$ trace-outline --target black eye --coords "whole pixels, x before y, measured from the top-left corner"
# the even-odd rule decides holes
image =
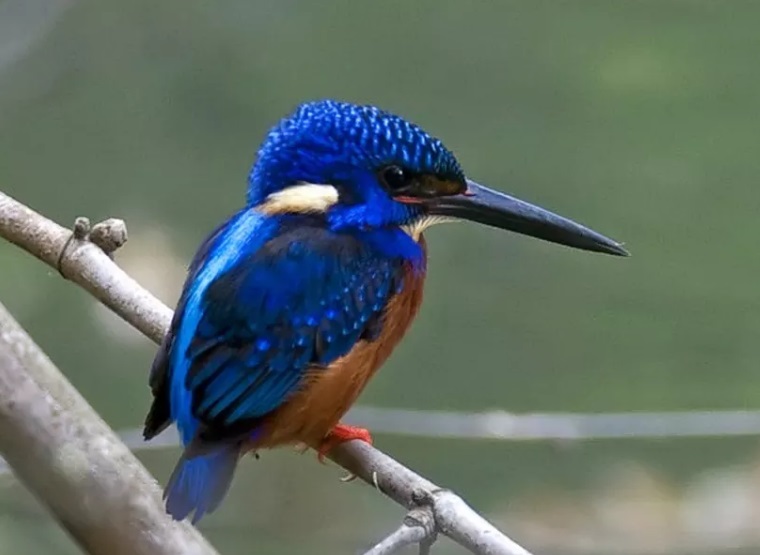
[[[389,190],[393,192],[401,190],[409,186],[413,178],[409,175],[399,166],[390,166],[382,170],[381,176],[384,183]]]

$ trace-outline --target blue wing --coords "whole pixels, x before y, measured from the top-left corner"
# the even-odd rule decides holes
[[[176,308],[171,325],[158,349],[153,361],[149,377],[149,385],[154,397],[154,401],[146,417],[143,435],[146,440],[152,439],[172,423],[173,419],[171,412],[169,394],[169,381],[171,377],[169,370],[169,358],[188,300],[192,295],[194,282],[198,270],[219,238],[230,225],[242,215],[238,214],[230,220],[222,223],[209,234],[199,248],[190,264],[183,292]]]
[[[194,263],[172,330],[156,358],[158,365],[170,368],[170,378],[163,377],[165,398],[168,390],[170,419],[177,421],[185,445],[197,436],[217,440],[250,432],[257,419],[281,405],[298,386],[307,369],[324,366],[348,352],[359,339],[374,339],[382,324],[382,313],[389,298],[402,287],[404,258],[386,256],[361,236],[331,232],[315,219],[279,219],[275,224],[250,210],[206,241],[204,261]]]
[[[154,401],[146,421],[144,436],[149,439],[176,420],[184,445],[189,446],[178,463],[165,489],[167,511],[177,520],[194,513],[194,522],[215,509],[228,490],[240,452],[240,438],[253,432],[259,418],[281,405],[298,386],[307,370],[327,365],[349,351],[360,339],[373,340],[381,329],[383,312],[389,299],[402,288],[408,254],[418,247],[400,229],[351,234],[330,232],[318,218],[295,217],[267,218],[253,210],[243,210],[213,232],[196,254],[170,329],[155,358],[150,380]],[[390,241],[402,241],[406,252],[385,249]]]
[[[402,286],[402,260],[383,257],[355,236],[333,233],[321,227],[300,226],[280,229],[278,235],[211,283],[203,298],[201,316],[185,356],[189,363],[184,385],[192,394],[192,415],[215,432],[245,429],[257,419],[278,407],[299,384],[306,370],[328,364],[349,351],[359,339],[376,334],[386,302]]]

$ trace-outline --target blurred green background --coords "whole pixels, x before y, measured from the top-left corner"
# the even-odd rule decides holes
[[[310,2],[303,0],[134,0],[0,0],[0,189],[64,225],[78,216],[125,218],[131,238],[116,261],[165,301],[173,304],[193,250],[208,231],[243,202],[246,176],[256,148],[269,127],[302,100],[330,97],[382,106],[414,120],[446,142],[473,178],[565,214],[626,243],[634,257],[623,260],[583,253],[471,225],[444,226],[429,232],[430,258],[426,303],[410,335],[361,398],[362,405],[408,409],[608,412],[760,408],[760,302],[758,121],[760,116],[760,2],[660,0],[449,2]],[[452,488],[538,555],[757,553],[760,538],[760,445],[751,438],[624,440],[563,443],[421,439],[381,433],[375,444],[429,478]],[[226,504],[199,526],[222,554],[356,553],[396,527],[403,510],[363,485],[339,483],[340,471],[285,449],[242,463]],[[100,413],[117,429],[139,426],[150,402],[146,374],[156,348],[79,290],[29,256],[0,241],[0,298]],[[79,552],[44,511],[9,475],[0,477],[0,551],[22,554]],[[162,484],[180,451],[169,449],[139,454]],[[435,553],[462,553],[451,542],[441,541]]]

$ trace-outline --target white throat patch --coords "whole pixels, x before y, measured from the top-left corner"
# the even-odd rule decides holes
[[[422,233],[431,226],[443,223],[459,221],[455,218],[437,215],[426,215],[408,224],[401,226],[401,229],[414,239],[415,241],[419,242]]]
[[[257,207],[260,212],[270,215],[288,213],[323,213],[338,202],[339,197],[337,189],[331,185],[307,183],[301,183],[271,194]]]

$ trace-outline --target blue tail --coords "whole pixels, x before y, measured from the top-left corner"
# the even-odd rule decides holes
[[[194,512],[192,523],[196,523],[207,513],[214,512],[228,491],[240,453],[240,444],[221,445],[211,451],[188,458],[186,451],[178,462],[171,476],[164,492],[167,512],[176,520],[182,520]]]

